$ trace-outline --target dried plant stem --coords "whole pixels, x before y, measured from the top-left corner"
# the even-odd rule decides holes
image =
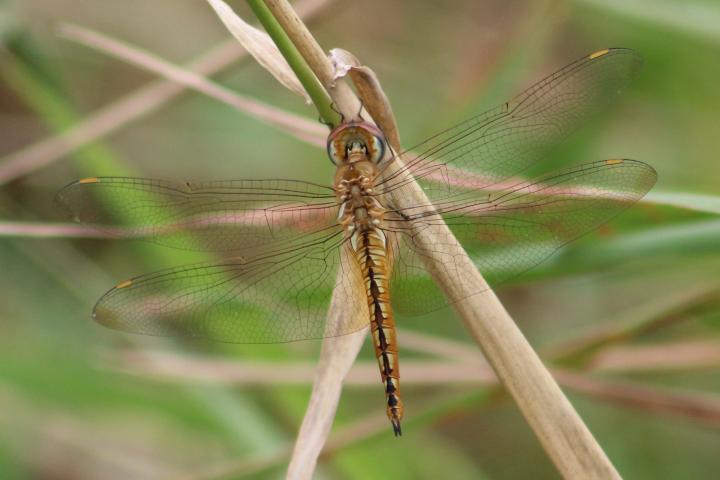
[[[439,224],[437,228],[419,229],[413,232],[414,243],[425,250],[429,268],[435,281],[449,298],[457,298],[468,288],[459,281],[472,285],[474,291],[485,291],[455,303],[454,307],[482,350],[502,384],[509,392],[538,438],[550,458],[565,478],[605,479],[620,478],[618,473],[547,369],[481,275],[447,226]],[[414,182],[408,182],[407,186],[391,192],[391,200],[399,209],[410,208],[414,205],[431,203],[420,186]],[[457,271],[463,272],[462,280],[443,265],[444,259],[433,254],[436,244],[443,244],[449,251],[456,253],[453,258]],[[397,161],[391,170],[402,172],[402,161]]]
[[[653,298],[648,302],[636,306],[611,322],[599,322],[600,327],[594,327],[584,334],[569,341],[555,346],[545,354],[563,364],[580,365],[587,361],[595,361],[594,354],[600,350],[616,343],[625,342],[661,327],[674,324],[688,318],[688,313],[698,310],[707,309],[717,309],[717,305],[720,300],[720,290],[714,285],[699,284],[665,295],[660,298]]]
[[[619,477],[618,473],[539,358],[467,255],[461,255],[454,259],[460,271],[470,273],[463,281],[471,283],[477,291],[485,289],[485,293],[476,295],[457,303],[454,307],[482,349],[500,380],[510,393],[551,459],[565,478],[605,479]],[[286,0],[265,0],[266,4],[322,84],[329,92],[342,111],[350,105],[349,95],[357,101],[348,86],[333,80],[333,70],[328,58]],[[433,254],[433,246],[441,242],[456,252],[465,252],[447,227],[414,231],[415,243],[426,249],[428,264],[436,282],[450,298],[458,298],[458,292],[467,291],[442,264],[443,259]],[[401,208],[430,203],[418,183],[410,182],[407,187],[394,191],[391,196],[394,206]],[[394,162],[395,172],[402,169],[402,161]],[[291,478],[308,478],[302,474]]]
[[[288,468],[287,479],[308,479],[312,478],[320,454],[330,433],[342,390],[343,382],[354,363],[367,334],[368,328],[351,334],[337,337],[330,336],[324,339],[311,394],[302,424],[298,433]],[[346,297],[346,292],[362,292],[362,285],[350,285],[352,278],[343,275],[343,269],[338,270],[337,285],[345,284],[347,288],[334,288],[327,320],[328,328],[336,328],[345,321],[355,325],[359,324],[368,316],[365,310],[348,311],[347,305],[353,305]],[[348,250],[342,249],[341,260],[345,264],[350,261]]]
[[[596,379],[585,375],[561,371],[554,371],[558,379],[574,391],[586,394],[592,398],[614,403],[624,406],[636,408],[643,412],[667,413],[681,416],[698,422],[707,427],[720,428],[720,399],[717,395],[692,393],[640,385],[624,381],[613,381]]]
[[[80,43],[90,48],[102,50],[118,58],[140,66],[164,77],[205,94],[252,116],[272,126],[288,132],[301,140],[323,147],[325,131],[323,126],[298,115],[292,114],[255,100],[242,96],[223,86],[213,82],[198,74],[186,69],[181,68],[141,50],[97,32],[71,24],[62,24],[60,28],[61,35],[67,38]]]
[[[172,477],[165,480],[216,480],[254,475],[283,464],[290,449],[281,448],[267,454],[259,455],[214,465],[196,472],[176,477]],[[326,443],[323,454],[329,456],[342,449],[384,434],[387,430],[387,420],[381,416],[372,415],[357,418],[352,422],[336,430]],[[408,421],[410,425],[414,423],[427,423],[441,416],[443,412],[456,408],[462,408],[466,405],[473,404],[477,405],[490,397],[474,393],[470,395],[464,394],[459,395],[455,394],[445,395],[424,403]],[[492,406],[491,402],[486,401],[480,406],[486,408]]]
[[[660,371],[681,371],[701,369],[710,369],[720,367],[720,344],[715,340],[695,340],[658,344],[623,346],[606,346],[593,356],[587,366],[590,370],[597,371],[625,372]]]
[[[345,359],[342,365],[323,364],[318,372],[312,363],[245,362],[190,358],[181,355],[162,353],[139,354],[132,351],[119,355],[111,353],[106,363],[111,370],[170,381],[185,382],[206,382],[223,384],[276,386],[281,385],[305,385],[326,375],[334,375],[336,369],[346,370],[353,364],[345,380],[346,385],[371,388],[377,386],[377,366],[371,362],[355,362]],[[564,387],[593,399],[640,410],[692,420],[713,428],[720,428],[720,397],[712,394],[656,387],[627,381],[610,380],[591,375],[593,371],[580,373],[554,368],[553,374]],[[472,362],[411,360],[403,362],[403,381],[405,385],[454,387],[466,385],[485,387],[487,392],[494,391],[498,381],[492,370],[481,357]],[[702,363],[694,365],[701,368],[718,366],[718,348],[710,345],[712,357],[702,358]],[[326,402],[328,410],[334,411],[334,398],[341,393],[338,385],[329,398],[317,398],[316,402]],[[310,425],[321,423],[329,430],[332,415],[323,415]],[[670,346],[666,351],[666,357],[675,352]],[[353,350],[346,352],[350,358],[354,358]],[[378,414],[378,419],[385,425],[385,420]]]
[[[352,367],[367,334],[367,329],[349,335],[333,338],[323,343],[323,345],[313,383],[313,388],[306,412],[294,446],[286,478],[312,478],[317,460],[324,447],[332,426],[343,387],[343,380]],[[342,310],[341,303],[336,301],[332,305],[339,305],[334,310]],[[338,315],[348,315],[343,311],[337,311]]]
[[[620,478],[614,467],[548,371],[492,291],[475,296],[457,304],[456,309],[465,322],[501,381],[513,398],[553,462],[565,478]],[[469,280],[475,282],[484,281],[478,272],[477,277]],[[451,290],[453,285],[444,285],[445,290]]]
[[[294,44],[287,36],[285,32],[275,19],[262,0],[248,0],[247,2],[290,66],[307,92],[325,122],[335,125],[340,122],[340,115],[332,109],[330,99],[327,93],[318,81],[313,72],[305,62]]]
[[[328,437],[339,401],[343,381],[359,352],[367,332],[367,330],[341,337],[329,337],[324,340],[311,396],[293,451],[287,474],[288,479],[312,479],[318,458]],[[354,118],[361,108],[360,103],[350,87],[343,81],[334,82],[332,68],[323,52],[287,2],[281,6],[273,2],[266,2],[261,6],[252,7],[261,13],[261,21],[273,39],[280,38],[282,43],[287,39],[300,54],[286,59],[295,72],[302,68],[296,64],[301,63],[314,74],[312,80],[302,76],[297,76],[306,89],[315,87],[318,82],[330,94],[333,104],[332,110],[341,113],[332,117],[326,116],[326,105],[315,105],[320,115],[334,125],[340,121],[340,114],[346,118]],[[345,321],[356,321],[355,316],[367,316],[366,312],[348,312],[346,306],[350,304],[342,292],[355,291],[358,295],[363,290],[357,289],[336,288],[333,293],[327,321],[329,325]],[[297,42],[297,29],[287,29],[288,22],[305,29],[304,41]],[[324,64],[308,60],[312,54],[325,61]],[[347,281],[340,270],[338,274],[338,282]],[[277,45],[282,54],[286,54],[287,48]],[[251,5],[261,3],[254,0],[247,0]],[[346,253],[343,249],[343,262],[347,262]],[[325,66],[322,70],[317,65]]]
[[[0,222],[0,237],[48,238],[107,238],[112,236],[91,227],[76,224],[54,223],[14,222]]]
[[[107,369],[130,374],[157,378],[167,381],[216,383],[220,384],[273,386],[282,385],[307,385],[319,376],[312,362],[259,362],[225,361],[217,359],[189,358],[173,354],[149,353],[146,358],[133,352],[119,354],[108,353]],[[702,343],[696,342],[691,344],[667,345],[652,348],[656,349],[645,357],[647,347],[631,348],[618,352],[618,357],[627,361],[627,365],[613,365],[612,371],[620,373],[639,372],[675,371],[681,369],[672,362],[677,354],[683,371],[717,368],[720,363],[720,348],[710,342]],[[479,358],[471,362],[407,360],[403,362],[403,382],[408,385],[493,385],[498,381],[491,368],[477,353]],[[356,386],[377,386],[377,365],[371,362],[356,361],[345,378],[345,384]],[[606,371],[606,365],[600,363],[582,374]],[[572,387],[573,383],[566,376],[558,379],[566,386]],[[720,419],[720,402],[718,405],[716,418]],[[704,349],[698,353],[690,350],[694,348]],[[570,374],[571,370],[563,370]]]
[[[0,159],[0,185],[43,167],[87,144],[112,133],[138,119],[155,111],[175,98],[185,91],[185,87],[169,80],[157,80],[123,96],[94,112],[75,125],[59,134],[48,137]],[[213,48],[196,60],[187,65],[186,68],[200,75],[211,75],[242,59],[248,53],[232,38]],[[297,3],[297,10],[304,19],[314,16],[328,4],[330,0],[304,0]]]
[[[178,475],[176,468],[148,458],[138,458],[124,454],[117,444],[97,441],[99,434],[106,425],[88,420],[82,420],[65,410],[37,404],[33,396],[23,394],[10,384],[0,383],[0,427],[5,431],[11,431],[20,436],[39,439],[44,443],[51,445],[54,453],[45,458],[46,451],[42,454],[43,462],[55,467],[55,471],[61,471],[68,466],[61,461],[56,464],[66,452],[86,456],[100,467],[106,476],[121,478],[164,478]]]
[[[309,31],[301,19],[286,0],[263,0],[266,6],[272,14],[274,21],[278,23],[287,36],[291,40],[321,84],[331,96],[337,110],[347,119],[355,118],[361,107],[360,102],[348,84],[341,80],[336,81],[334,77],[334,70],[326,54]]]

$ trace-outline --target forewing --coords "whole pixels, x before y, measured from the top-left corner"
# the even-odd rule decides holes
[[[94,317],[99,323],[118,330],[151,335],[196,337],[231,343],[272,343],[314,339],[345,334],[367,327],[367,321],[348,321],[340,325],[325,325],[327,308],[334,289],[341,289],[350,312],[368,308],[365,297],[356,290],[363,287],[358,267],[341,261],[341,248],[347,248],[339,227],[335,231],[305,236],[294,241],[291,248],[265,251],[253,259],[235,258],[215,264],[200,264],[165,270],[122,282],[103,296],[95,306]]]
[[[656,171],[646,163],[630,160],[607,160],[577,166],[552,173],[529,182],[521,182],[501,192],[466,190],[453,199],[436,206],[440,216],[435,215],[425,205],[389,213],[385,223],[387,229],[396,232],[399,238],[393,246],[397,252],[392,283],[393,300],[399,313],[422,314],[481,292],[483,288],[467,283],[468,273],[463,270],[465,262],[456,261],[463,252],[444,232],[444,223],[448,226],[478,269],[493,286],[532,268],[553,254],[556,250],[611,219],[640,199],[656,182]],[[445,269],[445,275],[454,278],[460,287],[453,298],[445,298],[433,284],[428,267]],[[419,233],[430,228],[437,239],[431,252],[424,251],[417,241]],[[429,255],[436,260],[428,263]]]
[[[643,63],[637,52],[627,49],[608,49],[583,57],[534,85],[510,101],[494,109],[472,118],[409,149],[402,156],[406,164],[402,171],[387,175],[378,187],[378,192],[388,192],[410,181],[403,171],[408,171],[420,182],[431,197],[445,197],[454,190],[456,185],[470,182],[477,188],[487,187],[522,172],[543,159],[549,148],[563,140],[587,118],[602,107],[606,107],[626,86]]]
[[[100,177],[81,180],[68,185],[58,193],[57,199],[76,221],[92,225],[102,231],[121,237],[141,238],[172,247],[190,250],[253,253],[253,249],[310,232],[324,229],[334,223],[338,208],[332,188],[304,182],[283,180],[239,180],[181,184],[160,180],[120,177]]]

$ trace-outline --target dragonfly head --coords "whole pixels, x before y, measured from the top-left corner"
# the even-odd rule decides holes
[[[364,161],[372,162],[377,165],[382,159],[385,152],[385,138],[381,131],[373,124],[361,121],[342,124],[334,129],[328,137],[327,150],[330,160],[336,165],[353,164]]]

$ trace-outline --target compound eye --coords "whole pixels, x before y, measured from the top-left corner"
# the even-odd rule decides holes
[[[379,163],[383,159],[384,155],[385,147],[384,139],[380,136],[375,135],[371,135],[371,145],[368,146],[369,148],[368,154],[371,161],[375,163]]]
[[[337,142],[330,140],[327,144],[327,152],[330,159],[333,164],[336,165],[343,163],[345,157],[345,153],[342,149],[338,149]]]

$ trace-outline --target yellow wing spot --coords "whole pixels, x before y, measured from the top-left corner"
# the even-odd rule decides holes
[[[603,50],[597,51],[589,55],[589,59],[594,59],[605,55],[609,53],[610,51],[609,49],[605,49]]]
[[[88,178],[84,178],[78,181],[80,182],[77,183],[83,184],[98,183],[100,180],[96,177],[90,177]]]
[[[130,280],[125,280],[117,285],[116,288],[119,289],[126,288],[132,285],[134,281]]]
[[[620,164],[624,162],[622,159],[610,159],[605,161],[605,163],[608,165],[615,165]]]

